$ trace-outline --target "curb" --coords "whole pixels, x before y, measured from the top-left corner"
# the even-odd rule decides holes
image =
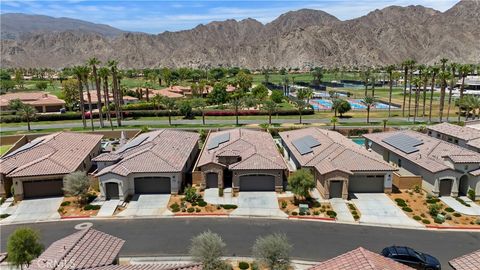
[[[194,217],[199,216],[204,217],[213,216],[211,217],[220,216],[229,216],[229,214],[219,213],[210,213],[212,214],[205,213],[195,214],[191,214],[177,213],[179,214],[175,214],[172,216],[185,217]]]
[[[318,217],[301,216],[288,216],[288,219],[294,219],[311,220],[316,220],[331,221],[333,222],[337,220],[334,218]]]
[[[425,226],[429,229],[436,229],[440,230],[444,229],[453,230],[480,230],[480,226],[474,226],[476,227],[470,226],[456,226],[458,227],[452,226],[441,226],[431,225],[427,225]]]
[[[63,216],[59,219],[75,219],[90,218],[95,218],[95,216],[90,216],[84,215],[86,216]]]

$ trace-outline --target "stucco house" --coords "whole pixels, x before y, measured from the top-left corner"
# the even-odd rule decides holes
[[[12,100],[18,99],[24,103],[33,106],[39,113],[58,112],[63,108],[65,108],[65,101],[58,98],[54,95],[50,94],[47,92],[20,92],[16,93],[7,93],[0,96],[0,110],[9,110],[9,102]]]
[[[141,134],[113,152],[101,154],[93,160],[97,165],[97,171],[95,175],[99,178],[101,197],[105,199],[125,199],[127,196],[135,194],[177,194],[180,190],[185,181],[186,175],[190,170],[198,153],[198,146],[199,134],[194,132],[183,131],[171,129],[162,129]]]
[[[306,128],[290,131],[280,132],[281,142],[284,152],[284,156],[295,169],[303,168],[307,168],[311,169],[317,183],[317,189],[324,198],[342,198],[347,199],[350,193],[357,193],[366,192],[370,193],[379,192],[391,192],[392,188],[392,172],[396,170],[374,153],[372,153],[337,132],[316,128]]]
[[[193,173],[193,182],[206,188],[227,188],[232,187],[234,192],[243,191],[283,191],[284,185],[285,174],[287,167],[274,142],[272,136],[268,133],[263,131],[238,128],[209,133]]]
[[[101,152],[100,145],[103,135],[67,132],[60,132],[36,138],[2,157],[0,161],[0,195],[5,196],[9,194],[13,187],[14,195],[17,200],[25,198],[33,198],[53,196],[63,196],[63,177],[68,174],[77,171],[89,171],[92,164],[91,160]]]
[[[480,130],[475,129],[467,126],[460,126],[448,123],[444,122],[446,123],[442,123],[430,126],[427,126],[427,134],[432,137],[436,138],[455,144],[470,150],[480,153]]]
[[[422,188],[428,192],[436,196],[451,196],[466,195],[470,188],[475,190],[477,199],[480,198],[480,154],[451,143],[417,132],[409,130],[399,131],[369,134],[363,135],[366,139],[366,144],[374,151],[382,156],[384,160],[412,173],[412,174],[422,176]]]

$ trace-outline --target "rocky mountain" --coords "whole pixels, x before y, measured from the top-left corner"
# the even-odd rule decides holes
[[[114,37],[126,32],[119,29],[103,24],[99,24],[68,18],[57,18],[41,15],[30,15],[19,13],[9,13],[0,15],[1,31],[1,39],[14,39],[24,34],[31,33],[61,32],[66,31],[92,32],[107,37]]]
[[[1,39],[1,66],[22,67],[49,67],[58,68],[83,63],[93,55],[101,60],[117,59],[122,67],[137,68],[168,66],[172,67],[239,66],[251,68],[273,67],[340,66],[397,64],[408,58],[412,58],[421,63],[431,64],[444,57],[460,63],[480,63],[480,0],[462,0],[446,12],[441,12],[421,6],[411,6],[405,7],[393,6],[373,11],[366,15],[352,20],[342,21],[323,11],[306,9],[285,13],[273,21],[265,25],[253,19],[223,21],[200,25],[190,30],[174,32],[166,32],[156,35],[140,33],[123,33],[113,38],[97,31],[51,31],[24,34],[14,40],[8,39]]]

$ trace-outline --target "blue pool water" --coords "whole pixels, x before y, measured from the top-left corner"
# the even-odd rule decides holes
[[[309,102],[315,110],[331,110],[332,106],[332,101],[327,99],[313,99]],[[353,109],[356,110],[362,110],[366,109],[366,106],[362,103],[360,99],[353,99],[348,101]],[[373,107],[376,109],[388,109],[388,104],[387,104],[379,102]],[[392,108],[397,108],[394,106],[392,106]]]
[[[363,146],[365,145],[365,138],[352,138],[351,140],[357,144]]]

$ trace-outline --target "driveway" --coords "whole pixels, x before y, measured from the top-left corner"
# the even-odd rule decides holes
[[[465,196],[460,197],[460,199],[464,200],[466,203],[470,205],[470,207],[466,206],[462,204],[454,198],[449,196],[442,196],[438,198],[444,203],[458,212],[465,215],[480,216],[480,206]]]
[[[144,194],[140,195],[135,195],[124,210],[116,216],[149,216],[168,215],[172,214],[167,208],[170,197],[170,194]]]
[[[54,220],[60,219],[60,215],[57,211],[63,201],[63,197],[52,197],[54,198],[31,199],[22,200],[18,205],[14,206],[16,208],[12,214],[8,217],[4,219],[1,223],[33,222],[39,221]]]
[[[357,198],[352,200],[360,212],[360,223],[378,224],[405,227],[403,226],[416,227],[423,227],[421,224],[408,217],[388,196],[382,193],[356,193],[353,195]]]
[[[329,200],[333,210],[337,213],[336,219],[339,221],[346,222],[355,222],[355,219],[354,219],[346,202],[341,198],[333,198]]]
[[[289,216],[279,209],[278,201],[277,196],[275,192],[239,192],[237,199],[238,208],[231,213],[232,216],[244,216],[271,217],[279,217],[283,218]]]

